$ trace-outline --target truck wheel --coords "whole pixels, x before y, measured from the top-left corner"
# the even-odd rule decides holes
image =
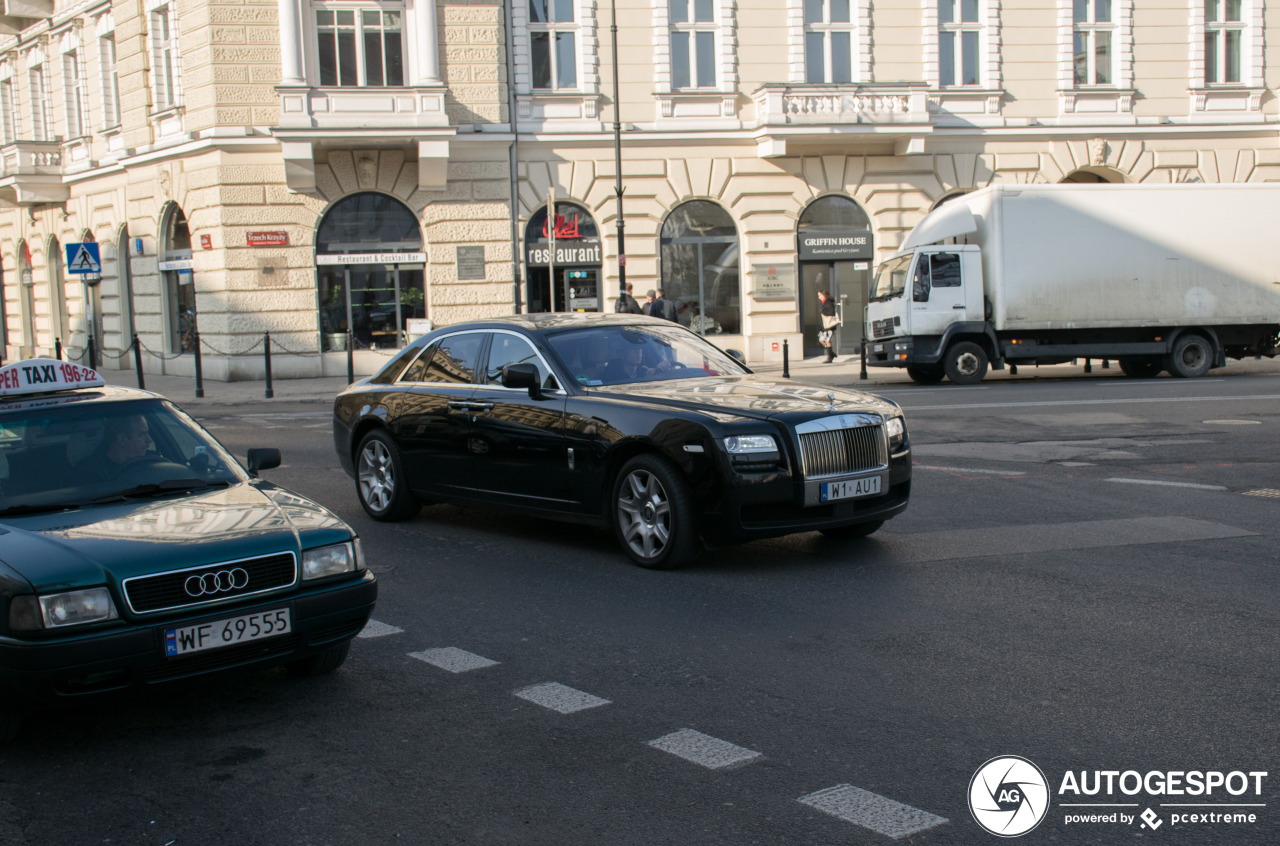
[[[692,496],[678,469],[667,460],[657,455],[643,454],[633,458],[623,466],[614,484],[614,528],[620,544],[636,565],[651,569],[671,569],[684,565],[693,559],[699,546]]]
[[[1187,334],[1180,337],[1176,343],[1171,354],[1166,357],[1165,367],[1173,376],[1185,378],[1199,377],[1205,375],[1211,367],[1213,354],[1210,342],[1203,335]]]
[[[1156,358],[1143,357],[1141,358],[1124,358],[1119,360],[1119,367],[1125,375],[1134,378],[1152,378],[1156,376],[1164,369],[1160,360]]]
[[[972,342],[958,342],[949,348],[944,359],[944,368],[946,375],[953,383],[966,385],[980,383],[987,373],[989,363],[987,355],[980,345]]]
[[[936,384],[942,380],[946,374],[941,368],[933,367],[907,367],[906,372],[913,382],[923,385],[932,385]]]

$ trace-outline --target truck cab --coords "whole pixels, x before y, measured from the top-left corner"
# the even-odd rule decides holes
[[[880,265],[870,291],[866,315],[867,365],[905,367],[914,381],[933,384],[946,376],[957,382],[977,382],[985,375],[995,345],[984,315],[981,251],[977,245],[933,244],[895,255]],[[945,354],[958,341],[966,342],[955,356]]]

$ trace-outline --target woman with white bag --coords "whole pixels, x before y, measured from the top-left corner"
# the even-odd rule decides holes
[[[820,343],[826,350],[826,356],[825,363],[832,363],[835,359],[833,342],[835,330],[842,324],[837,314],[836,305],[829,291],[819,289],[818,296],[822,304],[820,314],[823,328],[819,331],[818,338]]]

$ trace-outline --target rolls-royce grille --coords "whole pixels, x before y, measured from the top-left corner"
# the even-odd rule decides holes
[[[878,425],[804,433],[799,435],[804,474],[808,479],[877,469],[888,465],[887,449],[882,427]]]
[[[130,608],[137,614],[182,607],[194,607],[234,598],[261,593],[293,584],[296,578],[296,561],[293,553],[287,552],[264,557],[214,564],[208,566],[125,580],[123,587]]]
[[[872,334],[874,338],[888,337],[894,335],[895,318],[887,318],[880,320],[872,321]]]

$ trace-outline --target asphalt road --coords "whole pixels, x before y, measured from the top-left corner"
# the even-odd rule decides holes
[[[645,572],[628,564],[606,532],[441,506],[400,525],[366,519],[334,457],[325,404],[280,402],[199,409],[198,417],[240,456],[249,446],[281,446],[286,464],[267,476],[327,504],[355,525],[382,586],[375,621],[335,675],[300,681],[274,671],[36,718],[17,745],[0,753],[0,844],[773,844],[996,843],[977,823],[966,799],[974,773],[993,756],[1019,755],[1038,765],[1050,784],[1044,821],[1020,842],[1272,844],[1280,840],[1277,758],[1277,535],[1280,524],[1280,371],[1279,367],[1195,380],[1094,378],[990,382],[970,388],[894,385],[881,390],[906,408],[917,471],[909,510],[866,541],[834,542],[814,533],[708,552],[697,566],[677,572]],[[1268,772],[1241,795],[1063,794],[1068,771],[1090,783],[1098,772]],[[1139,815],[1150,808],[1158,823],[1066,823],[1068,814]],[[1174,813],[1253,813],[1254,823],[1174,823]]]

